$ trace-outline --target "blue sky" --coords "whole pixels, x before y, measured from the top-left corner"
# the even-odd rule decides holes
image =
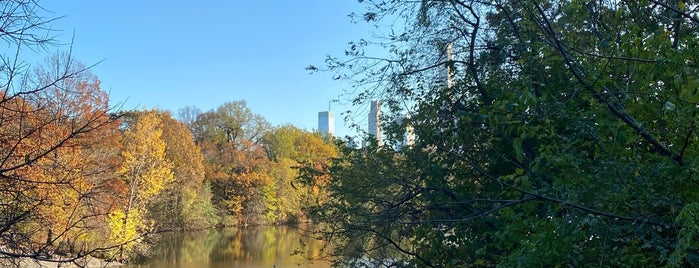
[[[331,79],[331,73],[318,73],[311,75],[303,68],[310,64],[322,66],[326,55],[341,55],[348,41],[370,37],[370,26],[363,24],[353,24],[347,15],[352,12],[360,12],[363,8],[354,0],[332,0],[216,1],[40,1],[41,5],[55,16],[66,16],[52,25],[59,30],[58,40],[68,44],[73,37],[73,55],[88,65],[104,60],[91,71],[102,80],[103,89],[109,92],[112,104],[123,102],[123,108],[157,108],[174,112],[185,106],[195,106],[205,111],[215,108],[227,101],[245,100],[252,111],[263,116],[275,126],[288,123],[307,130],[317,129],[317,113],[328,108],[329,101],[340,96],[345,85]],[[339,113],[352,107],[333,104],[333,109],[336,113],[336,132],[341,136],[351,133],[343,124]]]

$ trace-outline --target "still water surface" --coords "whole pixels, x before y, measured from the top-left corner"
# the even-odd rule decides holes
[[[144,264],[130,267],[151,268],[219,268],[230,267],[253,268],[266,268],[301,267],[312,268],[329,267],[329,263],[321,260],[308,261],[309,257],[321,255],[323,243],[304,236],[298,228],[282,226],[261,226],[257,227],[215,229],[195,232],[181,232],[164,234],[159,244],[154,249],[155,255]],[[300,254],[292,254],[299,249],[304,251]]]

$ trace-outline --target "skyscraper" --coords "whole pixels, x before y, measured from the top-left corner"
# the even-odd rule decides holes
[[[382,140],[381,125],[381,118],[380,101],[371,101],[370,106],[370,110],[368,118],[368,133],[376,139],[379,145],[383,144]]]
[[[453,64],[454,58],[453,43],[449,42],[446,47],[446,49],[447,59],[449,63],[447,65],[446,72],[447,86],[448,88],[452,88],[454,83],[454,69]]]
[[[402,140],[397,144],[398,148],[395,149],[401,149],[401,147],[412,147],[415,143],[417,138],[413,127],[409,115],[404,115],[406,116],[401,116],[396,119],[396,124],[403,127]]]
[[[455,71],[456,71],[454,62],[455,58],[454,48],[454,44],[450,42],[437,46],[439,56],[438,60],[444,62],[444,69],[438,69],[437,73],[436,80],[441,86],[444,81],[447,88],[452,88],[455,83]]]
[[[334,125],[334,113],[331,111],[324,111],[318,113],[318,129],[322,134],[324,137],[328,135],[333,135],[335,130]]]

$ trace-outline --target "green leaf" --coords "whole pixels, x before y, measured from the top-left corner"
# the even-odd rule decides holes
[[[523,154],[524,156],[524,153],[522,147],[522,140],[520,137],[516,137],[513,142],[513,146],[515,151],[515,157],[517,160],[518,161],[522,162],[524,159]]]
[[[689,101],[693,103],[699,103],[699,93],[697,93],[688,100]]]

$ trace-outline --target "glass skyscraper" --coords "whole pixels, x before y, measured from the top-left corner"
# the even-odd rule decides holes
[[[333,135],[335,130],[334,121],[334,113],[331,111],[324,111],[318,113],[318,130],[321,132],[324,137],[328,135],[328,134]]]

